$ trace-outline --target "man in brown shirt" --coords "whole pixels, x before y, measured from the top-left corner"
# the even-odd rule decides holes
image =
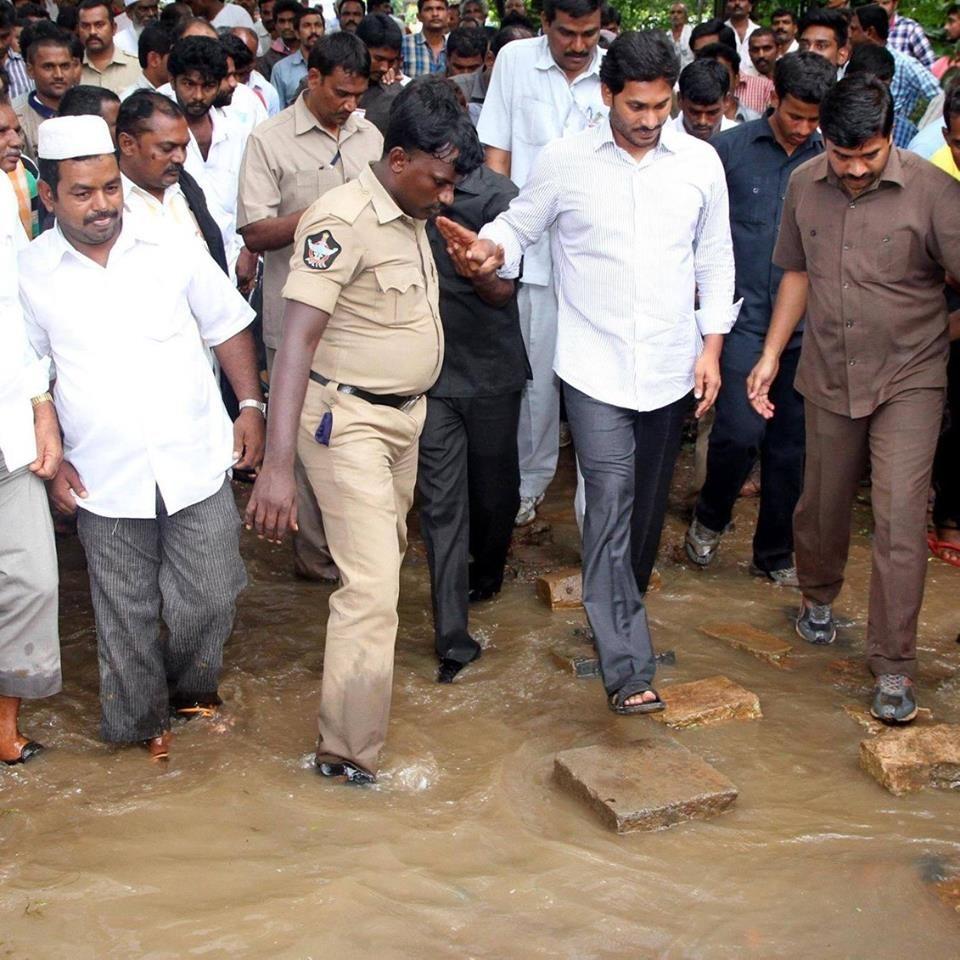
[[[266,460],[248,506],[245,522],[261,536],[277,541],[298,523],[293,465],[298,452],[322,511],[330,551],[341,573],[341,585],[330,598],[319,719],[320,734],[316,762],[319,773],[360,783],[374,780],[389,718],[400,565],[406,544],[406,516],[413,499],[419,440],[427,410],[424,395],[441,371],[443,339],[438,302],[438,279],[424,221],[452,202],[455,183],[482,163],[482,152],[473,127],[444,80],[425,80],[404,88],[395,101],[382,159],[363,171],[358,179],[327,192],[306,211],[297,228],[289,276],[282,292],[286,302],[282,334],[272,376]]]
[[[944,270],[960,276],[960,184],[917,156],[892,146],[893,106],[887,87],[875,78],[864,75],[843,79],[825,99],[820,113],[826,153],[798,168],[790,180],[774,262],[785,271],[762,357],[747,379],[749,397],[761,416],[773,416],[768,393],[778,367],[778,358],[805,311],[807,317],[795,387],[805,397],[806,457],[803,493],[794,517],[797,570],[803,599],[796,631],[811,643],[832,643],[836,634],[831,605],[841,589],[849,545],[852,501],[868,457],[872,469],[873,563],[867,630],[868,664],[877,681],[871,712],[884,722],[906,722],[916,717],[917,705],[912,683],[916,670],[916,631],[926,568],[925,521],[932,462],[943,409],[948,349],[948,323],[943,294]]]
[[[371,60],[363,43],[354,36],[341,32],[320,39],[311,54],[307,92],[288,108],[258,126],[249,137],[241,166],[237,223],[247,248],[264,256],[263,295],[263,336],[271,371],[280,339],[283,311],[282,290],[288,276],[296,226],[306,209],[327,191],[353,179],[382,155],[383,139],[376,127],[355,113],[358,100],[367,88]],[[299,461],[297,465],[299,531],[294,538],[295,569],[299,576],[314,580],[338,578],[327,548],[319,508]]]

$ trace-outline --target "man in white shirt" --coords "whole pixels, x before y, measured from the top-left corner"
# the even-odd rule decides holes
[[[86,555],[97,628],[101,686],[101,737],[110,742],[144,742],[154,759],[168,756],[170,711],[191,715],[215,711],[223,646],[232,629],[236,598],[247,580],[239,553],[239,517],[225,472],[233,465],[252,469],[263,458],[264,412],[250,325],[254,314],[214,263],[155,222],[122,217],[122,181],[106,125],[99,117],[57,117],[42,125],[39,144],[40,196],[58,223],[20,254],[21,301],[34,348],[53,357],[65,458],[49,489],[57,509],[78,513],[78,533]],[[210,346],[239,397],[245,398],[236,424],[231,426],[201,345]],[[161,615],[170,633],[164,643],[159,636]]]
[[[723,116],[730,85],[730,76],[725,67],[713,60],[701,59],[689,64],[680,72],[678,104],[681,112],[670,122],[674,128],[704,141],[708,141],[719,132],[737,126],[737,122]]]
[[[157,21],[159,13],[159,7],[158,0],[125,0],[125,8],[130,21],[129,25],[115,34],[114,43],[122,52],[134,57],[138,56],[138,44],[139,38],[145,27]]]
[[[669,10],[670,30],[666,31],[680,60],[681,69],[693,61],[694,57],[690,47],[690,36],[692,28],[688,21],[688,11],[686,5],[680,1],[672,4]]]
[[[750,16],[752,12],[754,0],[727,0],[725,10],[727,17],[725,24],[734,31],[737,43],[737,49],[741,62],[741,72],[750,75],[758,75],[749,55],[749,38],[753,31],[759,28],[760,24],[753,22]]]
[[[607,112],[600,93],[599,69],[603,53],[598,49],[601,15],[601,0],[545,0],[542,22],[543,36],[513,42],[500,50],[476,129],[486,149],[486,165],[522,188],[541,149],[553,140],[574,134],[602,121]],[[552,371],[556,340],[557,309],[549,237],[545,236],[527,250],[518,295],[521,326],[533,376],[524,392],[518,435],[521,477],[518,525],[531,523],[555,472],[559,448],[559,384]]]
[[[694,394],[699,418],[712,406],[720,385],[719,360],[723,338],[733,324],[734,268],[725,177],[714,148],[667,125],[680,64],[668,38],[659,30],[625,33],[611,45],[601,66],[604,100],[610,110],[609,119],[578,135],[546,145],[520,193],[507,210],[477,235],[442,217],[436,223],[454,250],[459,247],[478,274],[516,275],[525,250],[548,232],[552,234],[560,305],[555,370],[562,383],[567,412],[585,484],[586,504],[583,532],[583,598],[595,638],[610,708],[620,714],[644,713],[664,708],[652,685],[655,663],[643,599],[657,550],[681,428]]]
[[[249,62],[245,57],[240,60],[234,59],[238,83],[250,89],[259,100],[265,109],[268,117],[276,115],[280,109],[279,95],[271,83],[254,67],[259,47],[257,33],[246,28],[238,27],[231,30],[231,34],[241,40],[247,48],[250,54]]]
[[[17,254],[27,243],[14,190],[7,176],[7,156],[0,158],[0,761],[9,766],[28,761],[43,748],[19,731],[18,719],[21,700],[51,697],[62,689],[58,632],[58,581],[55,543],[43,480],[55,475],[62,457],[58,420],[49,391],[49,360],[39,358],[27,340],[18,292]]]
[[[211,23],[214,28],[242,26],[253,29],[254,25],[250,14],[240,5],[233,3],[224,4],[221,0],[188,0],[195,16],[205,19]]]
[[[169,82],[168,61],[172,43],[169,31],[158,24],[148,24],[139,35],[137,55],[141,70],[141,74],[137,81],[120,93],[120,99],[124,100],[138,90],[156,91],[160,87]]]

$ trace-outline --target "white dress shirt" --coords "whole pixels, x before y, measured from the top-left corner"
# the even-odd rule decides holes
[[[753,64],[749,54],[749,36],[761,26],[748,18],[747,27],[742,40],[738,37],[736,30],[731,21],[726,21],[725,25],[734,31],[735,39],[737,42],[737,51],[740,57],[741,62],[740,67],[740,73],[758,76],[759,74]]]
[[[28,341],[19,299],[17,259],[19,251],[27,246],[27,238],[21,223],[16,195],[8,177],[0,174],[0,449],[8,471],[12,472],[32,462],[37,456],[33,412],[30,400],[48,390],[50,378],[49,359],[45,356],[41,360]]]
[[[56,227],[44,233],[20,254],[20,287],[28,335],[36,350],[52,355],[56,370],[56,402],[64,437],[65,456],[78,471],[90,496],[77,505],[101,516],[131,518],[154,518],[157,487],[170,514],[215,494],[232,462],[232,427],[202,345],[217,346],[247,327],[255,314],[211,258],[197,256],[195,248],[161,225],[131,216],[126,218],[105,268],[77,251]]]
[[[269,115],[267,107],[250,86],[243,84],[238,84],[234,91],[231,103],[223,109],[227,116],[231,118],[247,135],[260,123],[268,119]]]
[[[121,174],[124,199],[124,211],[147,223],[152,219],[167,226],[188,242],[195,240],[199,242],[204,253],[209,254],[203,235],[178,183],[173,184],[165,189],[162,202],[147,191],[131,181],[126,175]]]
[[[681,111],[676,117],[667,121],[667,125],[678,131],[686,135],[690,135],[683,125],[683,112]],[[721,122],[719,132],[723,132],[738,126],[740,121],[732,120],[723,115]]]
[[[120,93],[120,100],[123,101],[130,97],[132,94],[140,90],[145,90],[157,92],[157,89],[145,75],[141,72],[137,81],[129,86]]]
[[[615,143],[609,121],[581,134],[553,142],[543,150],[524,188],[506,211],[481,229],[480,236],[503,246],[506,258],[502,274],[515,276],[525,249],[555,224],[552,250],[558,297],[558,330],[554,369],[561,379],[601,402],[638,411],[658,410],[692,390],[694,366],[705,334],[726,334],[733,325],[734,266],[725,175],[719,157],[709,144],[664,126],[658,145],[638,162]],[[699,292],[700,308],[694,311],[695,292]]]
[[[280,110],[280,101],[278,92],[272,84],[255,68],[251,73],[248,86],[265,106],[268,116],[275,116]]]
[[[599,72],[603,51],[597,48],[590,66],[570,83],[551,55],[546,36],[514,41],[502,49],[497,57],[477,126],[478,134],[482,144],[511,152],[510,177],[519,188],[524,186],[539,152],[551,141],[577,133],[603,120],[609,111],[602,101]],[[524,282],[545,286],[551,282],[551,271],[549,241],[546,237],[527,251],[522,278]]]
[[[114,43],[117,48],[131,56],[138,57],[139,41],[140,33],[131,22],[126,28],[117,31],[114,37]]]

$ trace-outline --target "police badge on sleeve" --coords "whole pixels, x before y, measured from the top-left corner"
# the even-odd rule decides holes
[[[324,230],[320,232],[306,237],[304,245],[303,258],[305,265],[312,270],[323,271],[331,267],[343,249],[337,242],[329,230]]]

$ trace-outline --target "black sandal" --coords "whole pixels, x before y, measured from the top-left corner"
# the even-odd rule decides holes
[[[34,741],[28,741],[21,749],[20,756],[12,760],[4,760],[3,763],[10,766],[26,763],[45,749],[42,745]]]
[[[642,689],[634,690],[625,695],[620,691],[610,695],[608,699],[608,705],[611,711],[619,715],[630,715],[651,713],[664,710],[666,706],[655,689],[647,687]],[[653,693],[656,699],[648,701],[627,705],[626,701],[637,695],[641,695],[648,691]]]

